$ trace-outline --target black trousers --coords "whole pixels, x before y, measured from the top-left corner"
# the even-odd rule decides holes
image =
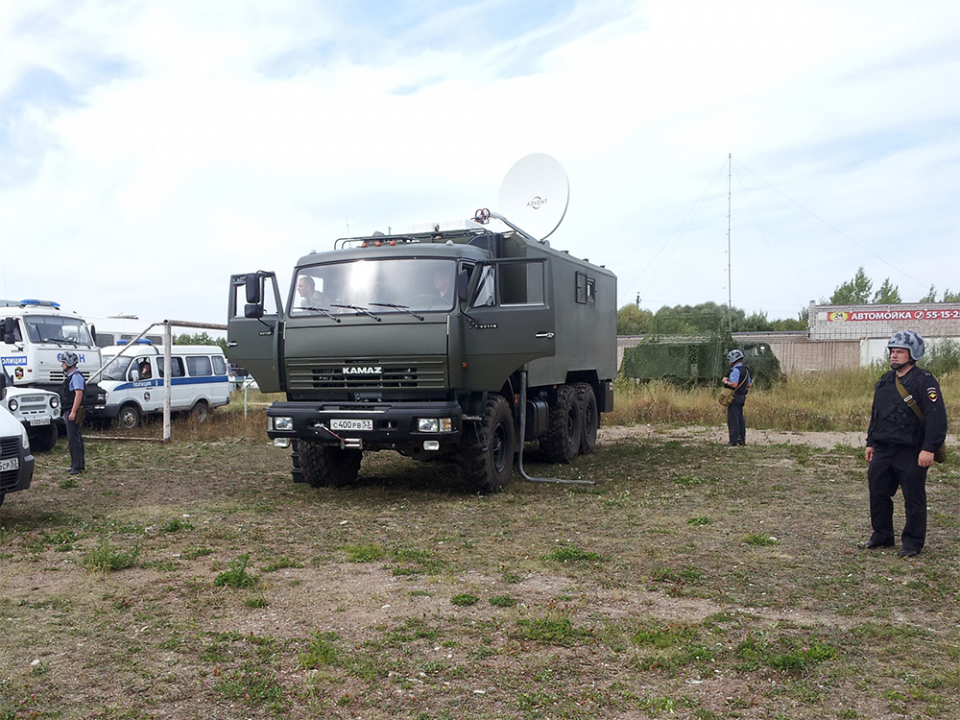
[[[868,470],[868,481],[870,497],[871,521],[873,529],[872,540],[877,543],[892,544],[895,539],[893,520],[893,498],[899,486],[904,499],[905,523],[901,538],[903,549],[919,551],[924,547],[927,519],[927,506],[925,484],[927,468],[918,467],[919,447],[877,445],[874,449],[874,454]]]
[[[71,458],[71,471],[83,471],[85,468],[85,461],[84,444],[79,424],[70,421],[68,417],[64,417],[64,420]]]
[[[727,408],[727,420],[730,445],[741,445],[745,444],[745,435],[746,429],[744,415],[744,407],[746,395],[735,395],[733,401]]]

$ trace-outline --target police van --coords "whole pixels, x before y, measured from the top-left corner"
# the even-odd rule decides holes
[[[34,470],[35,460],[32,454],[26,428],[1,406],[0,409],[0,505],[2,505],[7,493],[28,489],[31,484]]]
[[[78,369],[86,380],[101,366],[101,353],[85,320],[76,314],[63,311],[58,303],[46,300],[27,299],[19,301],[0,301],[0,361],[17,386],[36,387],[58,393],[65,376],[59,359],[64,351],[72,351],[79,356]]]
[[[26,428],[31,446],[35,452],[46,452],[52,450],[59,436],[57,424],[61,417],[60,396],[56,393],[36,388],[15,386],[5,369],[0,366],[0,404],[19,422]]]
[[[104,366],[99,382],[100,388],[106,392],[104,408],[88,411],[88,417],[106,420],[116,420],[119,427],[130,429],[138,427],[146,415],[163,413],[164,391],[164,349],[145,340],[130,346],[125,344],[102,349]],[[223,351],[217,346],[195,345],[173,345],[171,349],[171,411],[176,412],[189,412],[196,421],[203,422],[214,408],[228,404],[230,400],[230,388],[227,365]]]

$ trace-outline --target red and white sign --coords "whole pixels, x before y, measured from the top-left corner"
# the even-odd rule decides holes
[[[892,310],[878,311],[836,311],[827,313],[827,321],[832,322],[895,321],[928,320],[943,320],[960,319],[960,310],[932,310]]]

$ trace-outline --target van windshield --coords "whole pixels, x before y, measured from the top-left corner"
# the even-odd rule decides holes
[[[102,380],[114,380],[121,381],[126,379],[126,372],[132,359],[127,356],[121,356],[110,364],[102,374]],[[113,356],[104,356],[103,360],[105,365],[113,359]]]
[[[296,277],[289,310],[290,315],[316,314],[318,310],[334,313],[356,313],[359,307],[371,313],[401,312],[407,309],[420,312],[433,311],[448,312],[454,308],[457,261],[450,259],[426,258],[383,258],[326,264],[300,268]]]
[[[46,316],[31,315],[22,317],[29,341],[35,343],[51,343],[81,347],[93,347],[93,342],[91,336],[85,323],[78,318],[55,316]]]

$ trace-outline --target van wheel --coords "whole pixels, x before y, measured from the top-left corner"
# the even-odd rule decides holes
[[[470,492],[489,493],[504,487],[509,482],[515,454],[515,437],[512,413],[508,402],[502,395],[492,395],[488,400],[481,423],[465,423],[463,429],[457,457],[460,479]]]
[[[190,414],[191,420],[198,423],[202,423],[207,420],[209,413],[209,408],[206,402],[200,399],[193,407]]]
[[[47,452],[53,449],[57,441],[59,434],[55,425],[53,423],[49,426],[38,428],[32,432],[28,433],[30,441],[31,449],[35,452]]]
[[[311,440],[299,440],[298,445],[301,466],[305,481],[313,487],[322,487],[327,486],[340,487],[356,482],[363,454],[360,450],[347,450],[332,446],[323,445]]]
[[[117,417],[117,423],[118,427],[129,430],[139,427],[141,423],[141,413],[138,407],[134,405],[125,405],[120,410]]]
[[[568,385],[563,385],[558,388],[556,402],[550,406],[548,431],[547,436],[540,441],[540,449],[548,461],[554,463],[572,463],[580,452],[582,428],[580,406],[575,389]]]
[[[586,455],[592,452],[596,445],[599,425],[599,415],[595,393],[591,385],[587,383],[577,383],[575,386],[580,407],[582,422],[581,438],[579,451],[581,455]]]

